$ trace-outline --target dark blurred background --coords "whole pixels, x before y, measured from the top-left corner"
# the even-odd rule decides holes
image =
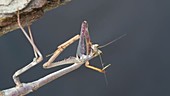
[[[89,24],[90,35],[93,42],[102,45],[118,37],[123,34],[127,34],[128,35],[114,43],[102,49],[103,53],[102,57],[105,64],[112,63],[111,67],[107,69],[107,73],[108,85],[106,85],[103,74],[94,71],[82,66],[77,70],[58,79],[48,84],[27,96],[170,96],[170,75],[169,77],[170,69],[170,37],[170,0],[73,0],[72,2],[46,13],[43,17],[32,25],[32,29],[35,41],[38,47],[44,56],[56,50],[57,46],[80,32],[80,25],[83,20],[87,20]],[[19,29],[14,32],[12,32],[4,36],[0,37],[0,90],[14,86],[12,78],[13,73],[18,69],[26,65],[32,61],[33,56],[32,48],[22,33]],[[29,82],[40,78],[50,73],[68,66],[62,66],[46,70],[42,68],[42,64],[50,58],[44,58],[44,61],[20,76],[22,82]],[[78,42],[76,42],[62,53],[57,60],[60,60],[67,57],[75,55]],[[101,67],[99,58],[92,59],[90,64]]]

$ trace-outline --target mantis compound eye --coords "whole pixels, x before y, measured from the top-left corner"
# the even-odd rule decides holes
[[[84,22],[82,23],[87,25],[87,21],[82,21]]]
[[[97,44],[93,44],[91,47],[93,51],[96,55],[98,55],[102,53],[103,52],[98,49],[99,45]]]
[[[94,44],[91,46],[93,50],[98,50],[99,45],[98,44]]]

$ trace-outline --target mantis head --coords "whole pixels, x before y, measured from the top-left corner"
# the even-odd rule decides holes
[[[102,52],[103,51],[99,50],[99,45],[97,44],[93,44],[91,47],[93,55],[93,56],[97,56],[101,54]]]

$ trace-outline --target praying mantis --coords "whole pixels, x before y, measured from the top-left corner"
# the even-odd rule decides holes
[[[90,66],[89,60],[90,60],[99,55],[103,52],[97,48],[99,48],[99,45],[97,44],[92,44],[90,37],[88,28],[88,24],[87,21],[83,21],[81,26],[80,37],[77,49],[77,52],[75,57],[71,57],[60,61],[56,62],[53,63],[53,62],[61,52],[71,44],[76,41],[79,36],[80,35],[77,35],[66,42],[59,46],[58,47],[58,48],[54,53],[52,57],[42,66],[45,68],[50,68],[62,65],[76,63],[85,63],[85,66],[88,68],[92,69],[101,73],[105,73],[105,69],[109,67],[112,64],[109,64],[101,69],[93,66],[91,64]],[[86,42],[84,45],[84,41]],[[85,50],[85,48],[86,49],[86,53]],[[86,44],[86,48],[85,47]]]
[[[97,44],[92,44],[89,34],[88,28],[88,24],[87,21],[83,21],[82,25],[81,26],[81,30],[80,35],[77,35],[72,38],[66,42],[60,45],[57,50],[56,50],[51,58],[44,64],[43,63],[43,68],[50,68],[55,67],[61,65],[75,63],[73,64],[77,63],[81,64],[85,63],[85,65],[86,67],[102,73],[105,73],[105,69],[110,66],[110,64],[106,66],[101,69],[90,65],[89,60],[90,60],[99,55],[103,52],[98,49],[99,45]],[[22,86],[22,83],[20,81],[18,76],[20,75],[31,68],[39,63],[43,60],[43,57],[41,53],[37,47],[36,46],[34,42],[30,27],[28,24],[28,28],[29,36],[26,32],[22,26],[20,20],[19,11],[18,11],[17,15],[18,19],[17,17],[18,24],[24,34],[30,43],[32,45],[35,57],[31,63],[15,72],[14,76],[13,74],[13,79],[17,87],[18,86]],[[71,57],[67,59],[53,63],[53,62],[61,52],[71,44],[77,40],[80,39],[79,42],[77,49],[76,57]],[[86,49],[85,47],[84,40],[86,43]],[[85,52],[85,48],[86,50],[86,55]]]
[[[34,55],[33,61],[24,67],[16,71],[13,76],[14,83],[16,84],[16,87],[11,88],[0,91],[0,96],[22,96],[34,91],[50,82],[72,71],[78,68],[82,65],[85,64],[86,67],[99,72],[105,74],[105,70],[112,64],[109,64],[105,66],[103,66],[102,59],[101,61],[102,65],[103,68],[100,68],[90,65],[89,61],[95,57],[99,56],[101,60],[101,57],[101,55],[102,51],[98,49],[104,47],[116,41],[126,35],[127,34],[125,34],[114,40],[102,46],[100,46],[97,44],[93,44],[91,41],[88,28],[88,24],[87,21],[83,21],[81,27],[80,35],[77,35],[60,45],[59,45],[57,50],[55,51],[51,57],[47,62],[43,64],[43,68],[47,69],[50,68],[60,66],[60,65],[71,64],[73,63],[73,65],[71,65],[65,68],[59,70],[55,72],[49,74],[37,80],[31,82],[25,83],[21,83],[19,76],[42,61],[43,59],[43,57],[41,53],[34,42],[32,34],[30,27],[30,25],[27,25],[29,34],[27,34],[27,33],[24,28],[23,28],[20,20],[19,11],[18,11],[17,15],[17,19],[18,25],[28,40],[31,45],[33,49]],[[75,57],[70,57],[66,59],[56,62],[53,61],[60,55],[61,51],[62,52],[70,45],[76,41],[78,40],[79,39],[76,55]]]
[[[53,54],[49,60],[44,64],[43,63],[43,68],[47,69],[49,68],[56,67],[62,65],[69,64],[73,64],[77,63],[81,64],[85,64],[86,67],[99,72],[101,73],[105,73],[105,69],[109,67],[112,64],[108,64],[108,65],[104,67],[103,64],[102,59],[101,61],[103,69],[99,68],[98,68],[94,66],[90,65],[89,61],[95,57],[99,56],[101,60],[101,56],[102,51],[98,49],[102,47],[97,44],[93,44],[91,41],[88,28],[88,24],[87,21],[83,21],[81,27],[80,35],[77,35],[72,38],[64,43],[58,46],[58,48]],[[17,16],[18,18],[18,24],[24,34],[30,43],[32,45],[35,56],[35,57],[33,60],[33,61],[23,68],[22,68],[16,72],[15,73],[13,76],[13,79],[15,83],[17,86],[21,86],[22,85],[20,81],[18,76],[26,71],[32,67],[36,65],[43,60],[43,57],[41,53],[37,47],[36,46],[34,42],[30,27],[28,24],[28,28],[29,36],[24,29],[21,24],[19,14],[19,10]],[[78,40],[79,38],[79,41],[77,49],[76,56],[74,57],[70,57],[66,59],[56,62],[53,61],[60,55],[61,51],[62,52],[70,45],[76,41]],[[123,35],[119,37],[120,38],[115,39],[111,42],[110,42],[103,46],[103,47],[108,45],[108,44],[112,43],[126,35],[126,34]]]

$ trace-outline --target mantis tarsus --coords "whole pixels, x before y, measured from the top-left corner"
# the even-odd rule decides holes
[[[97,48],[100,46],[97,44],[92,44],[91,40],[90,39],[88,27],[88,25],[87,21],[83,21],[82,25],[81,26],[81,30],[80,35],[81,36],[77,35],[66,42],[60,45],[57,50],[53,53],[52,57],[42,66],[45,68],[50,68],[62,65],[76,63],[85,63],[85,65],[86,67],[102,73],[105,73],[105,69],[110,66],[110,64],[106,66],[101,69],[90,65],[89,60],[90,60],[95,57],[101,54],[103,52]],[[79,43],[77,48],[77,52],[75,57],[71,57],[63,60],[62,61],[54,62],[53,64],[53,62],[61,52],[71,44],[77,40],[79,39]],[[84,45],[84,41],[86,42]],[[85,45],[86,43],[86,47],[85,49]],[[85,51],[86,48],[86,53]],[[79,38],[80,36],[80,40]]]

